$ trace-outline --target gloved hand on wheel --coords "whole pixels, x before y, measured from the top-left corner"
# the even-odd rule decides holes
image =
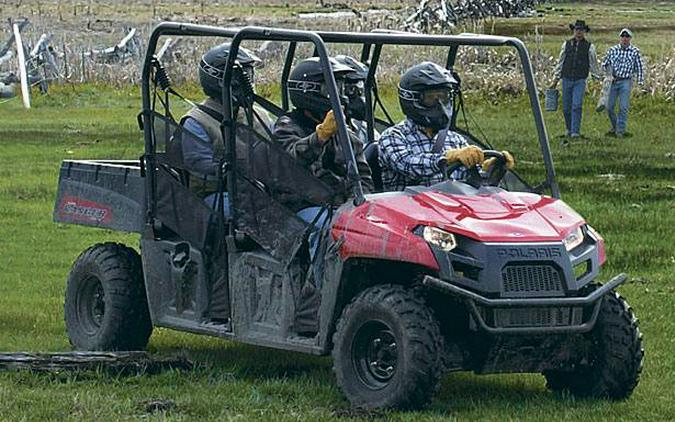
[[[316,132],[318,140],[322,143],[326,142],[329,139],[334,135],[337,130],[337,125],[334,114],[331,109],[326,115],[322,123],[318,124],[316,127]]]
[[[506,168],[509,170],[513,169],[515,165],[515,161],[511,153],[507,151],[502,151],[503,156],[504,154],[505,164]],[[491,157],[484,161],[481,166],[484,171],[489,171],[490,167],[496,162],[497,158],[495,157]]]
[[[445,152],[444,156],[448,164],[451,164],[457,162],[461,162],[464,166],[468,168],[484,162],[484,155],[482,150],[476,146],[472,145],[458,149],[450,149]]]

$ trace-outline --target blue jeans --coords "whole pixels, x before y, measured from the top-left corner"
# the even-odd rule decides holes
[[[230,214],[229,197],[227,192],[223,192],[223,215],[225,218],[229,218]],[[204,198],[204,202],[212,209],[216,209],[218,193],[213,193]]]
[[[329,214],[327,209],[320,207],[308,207],[297,212],[296,215],[304,221],[310,224],[314,223],[314,229],[308,238],[310,258],[311,262],[316,264],[312,268],[315,282],[315,287],[320,288],[322,284],[323,272],[323,260],[314,261],[319,247],[320,231],[326,223]]]
[[[625,79],[613,82],[608,97],[607,108],[608,114],[613,131],[618,134],[623,134],[626,130],[627,121],[630,102],[630,95],[633,83],[632,79]],[[619,106],[618,117],[615,112],[616,98],[618,97]]]
[[[566,78],[562,78],[562,105],[566,128],[568,135],[580,135],[583,101],[585,93],[586,80],[582,79],[574,80]]]
[[[310,224],[314,221],[315,230],[313,230],[308,239],[310,248],[310,258],[313,260],[317,250],[319,238],[318,232],[324,225],[328,216],[328,212],[327,209],[320,207],[309,207],[301,210],[296,213],[297,216],[304,221]]]

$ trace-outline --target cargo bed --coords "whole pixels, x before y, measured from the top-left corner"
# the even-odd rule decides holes
[[[61,166],[53,219],[57,222],[105,228],[115,230],[140,233],[143,229],[146,206],[144,178],[141,174],[139,160],[64,160]]]

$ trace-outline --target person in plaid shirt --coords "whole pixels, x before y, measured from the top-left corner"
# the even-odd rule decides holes
[[[448,129],[451,121],[453,91],[459,85],[449,70],[431,62],[423,62],[408,69],[401,78],[399,85],[399,101],[406,119],[382,132],[379,141],[379,163],[382,169],[382,183],[385,191],[402,190],[407,186],[424,185],[428,186],[443,181],[443,166],[460,161],[464,165],[452,173],[451,179],[463,179],[467,168],[481,164],[487,169],[493,162],[493,158],[484,161],[483,151],[475,145],[470,145],[463,136]],[[513,168],[514,163],[513,156],[504,150],[507,168]],[[439,135],[445,138],[439,140]]]
[[[611,129],[606,135],[619,137],[630,136],[626,131],[627,120],[630,102],[630,94],[633,83],[633,75],[637,76],[638,85],[644,85],[644,68],[639,49],[631,44],[633,33],[627,28],[623,28],[620,33],[620,43],[610,48],[607,53],[601,65],[606,71],[612,70],[612,84],[607,103],[607,110],[611,125]],[[616,101],[618,97],[619,108],[618,117],[615,111]]]

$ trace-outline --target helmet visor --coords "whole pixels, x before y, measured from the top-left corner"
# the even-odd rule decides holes
[[[253,81],[254,77],[254,68],[251,66],[242,66],[242,70],[244,74],[248,77],[249,80]]]
[[[361,97],[364,95],[364,85],[363,81],[359,81],[356,83],[351,83],[347,82],[344,86],[344,95],[350,98]]]
[[[452,92],[451,88],[447,87],[442,87],[423,91],[422,93],[420,101],[421,104],[426,107],[432,107],[439,103],[439,102],[443,105],[447,105],[451,101],[452,97]]]
[[[254,82],[254,68],[250,66],[240,66],[241,72],[242,72],[241,76],[244,77],[248,78],[252,85]],[[238,77],[236,71],[232,80],[232,85],[237,86],[244,82],[240,81],[240,77]],[[222,84],[222,78],[219,82]]]
[[[336,79],[337,91],[339,97],[340,97],[344,94],[345,90],[344,85],[344,80],[340,79]],[[330,98],[328,89],[327,84],[322,82],[320,85],[320,93],[323,97],[328,98]]]

